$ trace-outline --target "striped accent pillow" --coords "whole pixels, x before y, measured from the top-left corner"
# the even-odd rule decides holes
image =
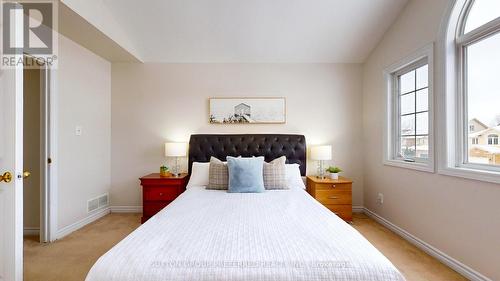
[[[228,168],[227,164],[214,157],[211,157],[209,167],[209,183],[206,189],[219,190],[228,190]]]
[[[286,156],[281,157],[277,158],[272,161],[268,163],[264,161],[263,171],[263,175],[264,185],[266,190],[289,189],[286,178]]]

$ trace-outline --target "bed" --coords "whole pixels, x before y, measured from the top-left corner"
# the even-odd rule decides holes
[[[392,263],[353,228],[317,202],[305,192],[303,181],[295,180],[289,190],[270,190],[263,193],[229,193],[219,190],[208,190],[203,186],[191,185],[178,198],[115,246],[98,260],[88,274],[86,281],[192,280],[201,281],[247,280],[264,281],[305,280],[309,281],[324,280],[405,280]],[[210,154],[222,158],[229,155],[255,156],[262,155],[268,160],[284,154],[290,163],[295,163],[299,176],[305,174],[305,137],[296,135],[193,135],[190,142],[189,163],[208,161]]]

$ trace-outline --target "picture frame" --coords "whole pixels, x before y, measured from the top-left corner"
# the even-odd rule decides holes
[[[209,100],[209,124],[286,124],[286,98],[282,97],[211,97]]]

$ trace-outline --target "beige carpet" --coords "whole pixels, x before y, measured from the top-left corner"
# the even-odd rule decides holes
[[[97,259],[114,245],[140,225],[140,214],[109,214],[101,219],[73,233],[66,237],[51,244],[39,244],[36,237],[26,237],[24,244],[24,281],[79,281],[84,280],[87,273]],[[359,231],[387,257],[391,260],[396,267],[404,274],[408,281],[442,281],[467,280],[455,272],[407,242],[384,227],[362,214],[355,214],[353,226]]]

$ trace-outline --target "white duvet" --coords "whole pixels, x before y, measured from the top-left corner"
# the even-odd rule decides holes
[[[142,280],[159,281],[175,280],[192,281],[205,281],[241,280],[264,281],[302,280],[307,281],[332,280],[405,280],[392,263],[354,229],[316,201],[303,190],[295,189],[248,194],[206,190],[202,187],[191,187],[177,199],[115,246],[98,260],[88,274],[86,281],[138,281]]]

